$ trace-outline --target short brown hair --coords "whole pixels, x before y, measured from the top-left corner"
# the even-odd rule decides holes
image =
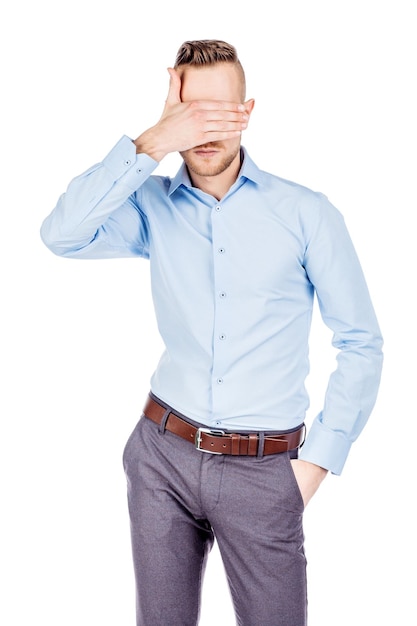
[[[235,66],[242,81],[243,95],[244,96],[246,88],[245,74],[241,64],[235,47],[222,40],[200,40],[186,41],[180,47],[177,53],[174,68],[190,65],[195,67],[202,66],[211,66],[220,63],[229,63]]]

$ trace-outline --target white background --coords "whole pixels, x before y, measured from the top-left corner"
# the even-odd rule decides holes
[[[105,156],[123,133],[133,137],[158,120],[168,88],[167,66],[172,65],[178,47],[185,39],[222,38],[236,45],[247,74],[248,96],[256,99],[254,114],[242,141],[260,167],[325,193],[343,213],[359,253],[385,339],[385,366],[379,398],[371,419],[351,453],[342,477],[329,476],[305,513],[305,526],[310,592],[310,626],[339,626],[414,623],[416,519],[414,515],[416,414],[415,322],[416,100],[416,24],[412,1],[339,0],[233,3],[226,0],[166,2],[76,0],[60,2],[22,0],[2,11],[0,39],[2,64],[1,131],[1,420],[0,447],[1,507],[0,558],[1,590],[0,622],[6,626],[37,624],[44,626],[134,626],[134,593],[124,475],[121,463],[123,445],[139,416],[161,348],[150,299],[147,262],[139,260],[73,261],[56,258],[40,243],[39,226],[71,179]],[[204,591],[201,626],[235,623],[222,567],[215,549],[209,561]],[[308,423],[320,409],[327,378],[335,363],[328,332],[315,318],[311,347],[312,373],[307,382],[312,396]],[[180,162],[175,154],[161,163],[157,173],[174,174]]]

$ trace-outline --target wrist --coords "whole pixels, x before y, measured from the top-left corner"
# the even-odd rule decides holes
[[[164,158],[168,152],[162,148],[160,144],[154,135],[153,129],[149,129],[143,133],[136,139],[132,142],[136,145],[136,154],[146,154],[156,161],[160,162]]]

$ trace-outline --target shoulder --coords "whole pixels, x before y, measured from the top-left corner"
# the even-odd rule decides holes
[[[242,173],[255,184],[259,193],[279,201],[280,205],[285,205],[290,209],[294,211],[301,210],[308,213],[313,213],[327,208],[332,206],[328,199],[322,192],[314,190],[300,183],[259,168],[249,156],[246,150],[244,150],[244,162]]]

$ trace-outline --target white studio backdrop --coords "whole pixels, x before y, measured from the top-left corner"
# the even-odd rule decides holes
[[[414,221],[416,202],[414,183],[416,169],[415,20],[412,2],[382,0],[259,2],[249,5],[213,1],[209,3],[76,0],[72,2],[22,1],[2,9],[0,40],[2,63],[1,142],[1,350],[2,370],[0,452],[1,475],[0,556],[1,593],[0,622],[6,626],[37,624],[44,626],[132,626],[134,622],[134,590],[124,478],[121,457],[124,444],[138,418],[162,347],[153,316],[147,262],[139,260],[71,261],[54,257],[39,240],[39,226],[71,179],[105,156],[123,133],[133,137],[159,119],[168,87],[167,67],[172,64],[178,47],[185,39],[220,38],[236,45],[247,74],[248,93],[257,103],[243,141],[256,163],[262,168],[325,193],[343,213],[361,259],[386,343],[386,361],[379,398],[370,422],[353,448],[342,477],[329,476],[305,512],[305,526],[310,592],[310,626],[342,626],[413,622],[414,583],[408,572],[415,562],[413,497],[415,490],[414,450],[416,410],[412,395],[415,386]],[[221,563],[215,547],[209,561],[204,588],[201,626],[235,623]],[[315,316],[311,345],[310,408],[307,424],[320,409],[328,377],[335,364],[329,333]],[[157,173],[174,174],[180,162],[176,154],[162,161]]]

